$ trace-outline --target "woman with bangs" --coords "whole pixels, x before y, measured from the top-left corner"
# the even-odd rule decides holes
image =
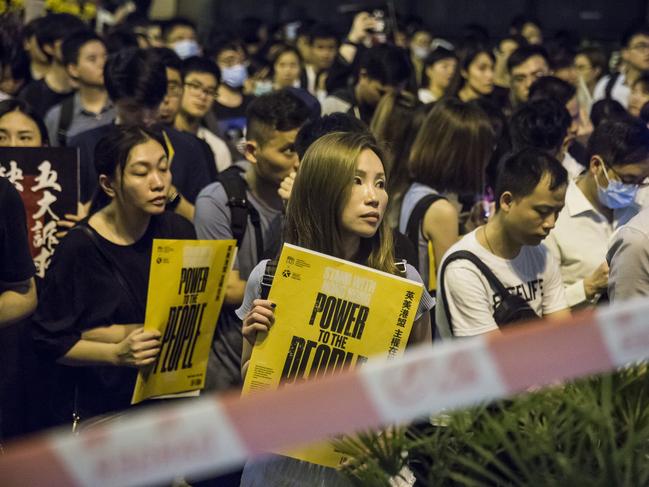
[[[305,248],[420,282],[421,278],[413,266],[407,264],[400,270],[393,256],[392,232],[384,218],[388,202],[386,170],[382,161],[382,152],[373,136],[367,133],[349,133],[335,132],[319,138],[306,152],[296,177],[286,212],[284,241]],[[271,455],[262,459],[249,462],[244,469],[241,486],[270,486],[292,484],[297,479],[305,485],[350,485],[335,469],[320,466],[278,455]],[[261,282],[268,260],[263,260],[253,270],[248,281],[243,304],[236,312],[243,322],[244,347],[242,357],[242,372],[245,376],[255,340],[258,332],[266,332],[273,326],[275,304],[266,299],[261,299]],[[424,291],[407,345],[431,342],[431,330],[428,311],[433,305],[433,299]]]
[[[143,326],[147,297],[152,244],[155,238],[195,239],[195,233],[192,224],[176,214],[165,211],[168,191],[172,180],[166,145],[160,135],[147,129],[120,125],[114,127],[96,146],[94,157],[99,186],[91,206],[89,216],[68,232],[57,248],[45,278],[34,321],[32,336],[43,358],[61,365],[58,393],[52,396],[54,421],[62,424],[74,416],[76,421],[125,409],[129,406],[138,368],[146,367],[155,361],[160,349],[160,332],[145,332]]]

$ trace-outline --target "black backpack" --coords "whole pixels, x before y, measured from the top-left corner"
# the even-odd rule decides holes
[[[74,99],[76,98],[72,95],[64,99],[61,103],[61,110],[59,115],[59,119],[57,133],[56,135],[59,146],[63,147],[67,147],[67,133],[74,117]]]
[[[439,288],[442,301],[443,299],[445,314],[452,335],[453,333],[453,327],[445,291],[444,286],[444,275],[446,268],[451,262],[462,259],[471,261],[488,280],[493,290],[500,295],[502,299],[500,303],[495,306],[493,316],[495,321],[500,328],[519,322],[527,321],[540,318],[523,298],[517,295],[510,293],[482,260],[476,255],[468,251],[461,250],[451,253],[445,258],[441,268]]]
[[[231,229],[233,236],[236,240],[239,248],[246,231],[249,216],[255,232],[257,262],[263,258],[264,248],[260,217],[259,213],[247,198],[246,193],[248,186],[242,175],[245,171],[239,166],[233,165],[219,173],[217,180],[222,183],[228,199],[227,205],[230,209],[231,215]]]
[[[416,261],[412,264],[419,270],[419,232],[422,228],[424,216],[429,207],[435,202],[441,199],[447,199],[439,194],[429,194],[419,200],[413,209],[408,220],[406,230],[406,235],[415,247]],[[430,279],[435,275],[435,268],[429,269],[430,273],[429,280],[429,291],[435,291],[435,281]],[[432,262],[432,258],[428,260]]]

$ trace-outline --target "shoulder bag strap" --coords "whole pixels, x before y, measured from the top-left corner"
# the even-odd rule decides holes
[[[441,296],[443,301],[445,313],[451,334],[453,334],[453,329],[451,317],[448,305],[444,283],[444,276],[447,266],[452,262],[458,260],[468,260],[474,264],[487,279],[493,289],[504,298],[509,293],[505,287],[489,268],[484,263],[478,256],[469,251],[461,250],[452,253],[445,258],[440,271],[440,280],[438,292],[441,290]]]

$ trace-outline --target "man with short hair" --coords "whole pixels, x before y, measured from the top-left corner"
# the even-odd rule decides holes
[[[361,53],[361,57],[356,74],[356,81],[352,87],[339,90],[329,95],[322,104],[322,115],[338,112],[350,113],[369,124],[372,118],[375,109],[384,94],[403,88],[412,76],[411,65],[406,52],[399,48],[388,45],[379,45],[371,48]]]
[[[167,47],[174,50],[178,55],[182,59],[202,54],[197,39],[196,25],[191,21],[185,18],[179,17],[175,17],[163,23],[162,34],[163,41]]]
[[[182,66],[182,62],[179,56],[171,49],[165,47],[151,48],[161,59],[165,67],[165,71],[167,79],[167,91],[162,103],[160,104],[158,114],[158,121],[169,126],[173,126],[175,118],[180,109],[182,94],[183,96],[183,85],[181,72]]]
[[[630,92],[634,82],[639,78],[642,73],[649,70],[649,26],[642,24],[633,27],[626,31],[623,36],[621,42],[622,47],[621,52],[621,56],[623,63],[620,72],[605,76],[597,83],[593,95],[593,102],[607,98],[611,98],[617,100],[626,108],[628,108]]]
[[[42,118],[51,107],[59,103],[73,92],[73,82],[67,71],[62,58],[61,46],[64,38],[74,32],[87,29],[86,25],[78,18],[69,14],[48,14],[39,23],[36,32],[36,37],[39,47],[48,58],[49,66],[43,79],[31,82],[20,92],[19,97],[29,103]]]
[[[604,122],[597,127],[590,138],[588,148],[589,168],[583,175],[569,183],[566,195],[566,208],[559,216],[555,227],[546,240],[547,246],[560,263],[568,303],[571,307],[595,304],[606,291],[608,282],[608,267],[605,260],[609,239],[628,210],[632,210],[635,205],[635,195],[639,187],[649,181],[649,130],[643,122],[630,118],[626,120]]]
[[[159,108],[169,90],[164,62],[154,49],[129,49],[110,56],[104,68],[105,83],[110,98],[113,102],[117,113],[116,123],[138,125],[149,127],[157,125]],[[193,203],[200,190],[213,180],[209,169],[213,167],[212,160],[206,158],[198,140],[189,134],[179,132],[171,127],[166,126],[161,129],[166,136],[172,153],[171,169],[173,181],[168,198],[167,207],[192,221],[194,210]],[[95,145],[110,129],[111,125],[105,125],[82,133],[70,139],[69,146],[80,148],[81,203],[88,203],[92,197],[98,183],[93,161]]]
[[[214,155],[216,168],[220,172],[228,168],[232,163],[232,158],[227,144],[219,137],[203,125],[203,119],[210,111],[216,97],[220,79],[220,71],[212,60],[202,57],[191,57],[183,61],[181,74],[183,79],[184,89],[181,100],[180,109],[175,118],[174,125],[177,130],[188,132],[203,140],[208,144]]]
[[[564,203],[568,180],[566,171],[555,158],[543,151],[529,147],[511,155],[502,162],[496,185],[496,213],[488,223],[465,236],[448,250],[439,269],[436,314],[438,333],[444,338],[470,336],[499,331],[499,326],[494,317],[494,310],[506,298],[494,289],[487,278],[472,261],[464,259],[446,261],[454,252],[462,250],[472,252],[492,272],[510,294],[520,296],[538,317],[557,319],[568,317],[569,313],[558,264],[546,248],[540,244],[553,228]]]
[[[61,49],[63,62],[70,76],[78,86],[77,92],[71,97],[56,105],[49,110],[45,117],[45,123],[48,130],[50,144],[54,146],[66,146],[68,139],[80,133],[105,124],[111,123],[115,117],[115,110],[105,88],[103,71],[107,55],[105,44],[99,36],[92,31],[82,31],[72,34],[64,39]]]
[[[535,45],[521,46],[513,52],[509,57],[507,61],[507,67],[509,75],[510,85],[510,100],[511,104],[514,108],[528,100],[529,90],[534,81],[539,78],[550,74],[548,55],[543,47]]]
[[[239,241],[235,267],[231,272],[227,286],[224,305],[217,327],[208,370],[207,385],[209,389],[222,390],[242,385],[240,363],[242,344],[241,323],[234,313],[242,301],[248,276],[257,263],[265,257],[277,255],[281,239],[281,226],[284,200],[279,195],[280,183],[297,167],[298,158],[294,145],[297,132],[309,116],[308,106],[286,89],[258,97],[250,105],[247,112],[248,128],[245,146],[245,161],[237,161],[226,173],[241,179],[245,192],[241,199],[248,209],[245,222],[235,222],[234,212],[236,208],[230,205],[231,198],[226,187],[225,175],[219,176],[222,180],[207,186],[199,195],[196,201],[196,211],[194,223],[199,239],[232,239],[235,235],[233,224],[245,226],[245,231]],[[257,224],[252,220],[253,213],[257,214]]]
[[[530,88],[529,93],[529,100],[554,100],[564,105],[570,116],[570,123],[567,129],[563,145],[563,152],[554,156],[563,163],[571,178],[577,177],[585,168],[588,164],[584,147],[576,141],[580,126],[580,109],[577,96],[576,88],[566,81],[554,76],[544,76],[535,80]]]
[[[329,68],[331,67],[337,55],[338,43],[337,35],[332,27],[327,24],[316,23],[310,28],[308,34],[308,47],[309,55],[304,67],[303,74],[304,79],[302,85],[322,103],[327,93],[325,84]]]

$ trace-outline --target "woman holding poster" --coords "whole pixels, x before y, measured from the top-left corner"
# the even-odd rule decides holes
[[[373,136],[367,133],[347,133],[337,132],[320,137],[306,152],[297,174],[287,209],[285,227],[285,242],[392,274],[404,276],[394,261],[392,235],[384,216],[388,201],[386,173],[382,160],[382,153]],[[247,463],[242,478],[242,486],[304,485],[347,485],[347,481],[334,469],[279,455],[271,455],[263,459]],[[262,261],[252,272],[248,281],[243,303],[237,312],[243,323],[244,345],[242,359],[242,374],[246,374],[252,350],[258,332],[267,332],[274,323],[275,304],[260,297],[260,284],[268,261]],[[431,330],[428,311],[435,302],[425,290],[420,301],[408,343],[431,343]],[[421,282],[421,278],[412,266],[406,265],[405,278]]]
[[[94,199],[89,217],[68,233],[58,247],[49,270],[46,275],[40,301],[34,319],[33,338],[43,355],[61,364],[62,381],[54,405],[54,414],[60,422],[68,421],[75,412],[81,419],[126,408],[130,403],[138,368],[153,364],[160,349],[159,333],[143,331],[152,243],[154,238],[195,239],[193,226],[185,219],[165,210],[171,179],[166,145],[159,135],[143,128],[116,126],[113,130],[98,143],[95,152],[95,164],[100,188]]]

